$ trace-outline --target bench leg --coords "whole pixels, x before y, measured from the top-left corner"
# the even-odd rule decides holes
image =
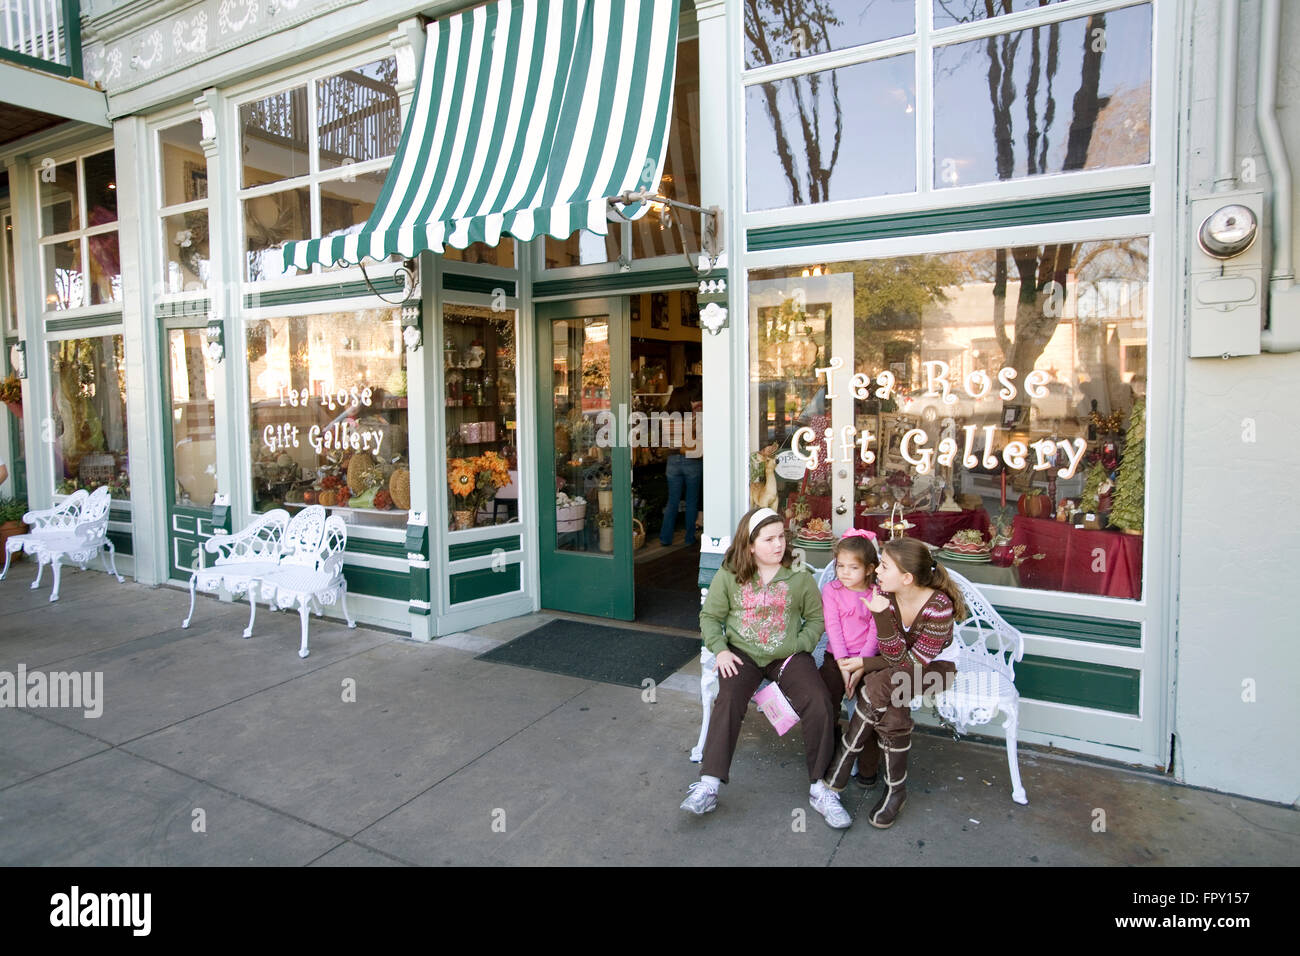
[[[705,661],[705,654],[701,654],[701,686],[702,720],[700,733],[696,746],[691,750],[690,761],[701,762],[710,722],[713,706],[719,693],[719,683],[716,670],[712,666],[717,660],[712,654],[708,654],[709,660]]]
[[[0,571],[0,581],[3,581],[7,575],[12,557],[14,552],[7,547],[6,548],[5,561],[3,571]]]
[[[342,609],[349,628],[354,630],[356,623],[349,611],[347,605],[347,586],[345,581],[340,588]]]
[[[1018,764],[1017,739],[1018,725],[1018,701],[1004,702],[1002,705],[1007,717],[1003,724],[1006,740],[1010,775],[1013,788],[1012,797],[1013,801],[1023,805],[1028,803],[1026,792],[1022,784]]]
[[[253,631],[256,607],[256,591],[254,586],[250,585],[246,592],[247,597],[250,605],[250,615],[248,624],[246,628],[243,632],[243,638],[251,638]]]
[[[30,589],[38,589],[42,578],[46,561],[41,560],[40,555],[37,556],[38,568],[38,572],[36,578],[30,586]]]
[[[54,602],[58,600],[59,596],[60,582],[61,574],[60,555],[56,554],[52,559],[53,587],[49,601]]]
[[[124,583],[124,579],[118,572],[116,568],[115,557],[115,547],[111,540],[107,540],[105,544],[108,551],[108,561],[111,562],[111,573],[119,583]],[[108,569],[108,564],[106,563],[106,572]],[[103,556],[103,552],[101,552],[101,557]]]
[[[182,624],[182,628],[188,628],[191,622],[195,606],[195,597],[197,578],[197,574],[192,574],[191,580],[189,585],[190,597],[190,603],[189,612]]]
[[[298,654],[299,658],[305,658],[309,655],[308,642],[310,607],[310,600],[302,600],[299,605],[299,611],[301,626],[301,642]]]

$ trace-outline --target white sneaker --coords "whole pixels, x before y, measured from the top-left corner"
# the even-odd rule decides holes
[[[810,804],[825,820],[830,827],[837,829],[847,828],[851,825],[852,819],[846,810],[842,807],[839,794],[827,787],[823,781],[819,781],[810,787]]]
[[[715,810],[718,803],[718,791],[702,781],[698,781],[690,785],[688,796],[680,805],[680,809],[699,815]]]

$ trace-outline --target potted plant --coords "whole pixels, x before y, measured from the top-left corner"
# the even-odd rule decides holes
[[[27,533],[28,527],[23,523],[22,518],[28,512],[27,499],[19,498],[0,499],[0,552],[7,545],[7,541],[11,536]],[[23,554],[19,552],[13,560],[21,560]]]
[[[473,528],[478,511],[495,497],[497,491],[510,484],[510,476],[506,460],[494,452],[488,451],[477,457],[452,459],[449,463],[448,482],[452,494],[453,530]]]
[[[15,417],[21,419],[23,414],[21,383],[16,375],[12,374],[0,380],[0,401],[4,402]]]
[[[613,533],[614,533],[612,512],[603,511],[598,513],[596,520],[599,538],[599,550],[607,553],[614,551]]]

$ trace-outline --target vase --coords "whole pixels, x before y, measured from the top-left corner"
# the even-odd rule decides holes
[[[10,412],[17,418],[21,420],[23,416],[23,408],[21,402],[8,401],[6,404]]]
[[[598,489],[598,500],[599,510],[603,512],[612,512],[613,500],[613,494],[612,489]]]
[[[474,510],[453,510],[454,530],[463,530],[475,527],[476,513]]]
[[[614,551],[613,531],[612,527],[602,526],[598,528],[599,536],[599,550],[608,553]]]
[[[990,563],[997,567],[1008,567],[1012,564],[1014,557],[1012,546],[1008,543],[994,545],[990,553]]]

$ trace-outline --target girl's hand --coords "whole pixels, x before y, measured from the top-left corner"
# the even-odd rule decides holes
[[[729,678],[734,677],[739,671],[742,662],[739,656],[729,650],[725,649],[716,655],[715,669],[720,677]]]
[[[887,597],[878,589],[876,589],[867,603],[867,608],[873,612],[882,612],[888,609],[890,605]]]

